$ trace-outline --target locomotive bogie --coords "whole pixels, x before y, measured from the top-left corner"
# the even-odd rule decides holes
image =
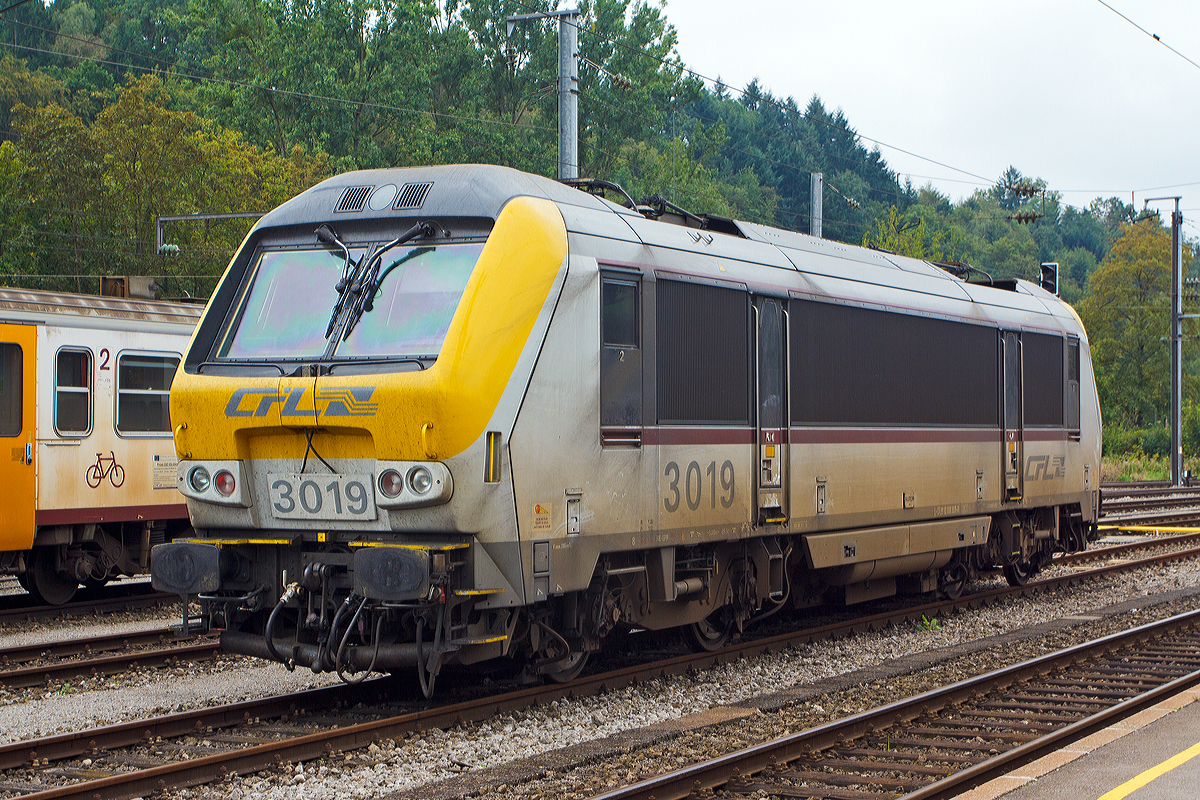
[[[500,168],[464,166],[355,173],[322,184],[264,218],[234,258],[180,370],[171,396],[182,460],[178,474],[202,546],[207,620],[232,650],[341,673],[414,666],[427,692],[442,665],[508,656],[534,674],[569,679],[612,634],[632,628],[682,628],[691,645],[712,650],[756,619],[834,598],[851,604],[900,592],[957,592],[980,571],[1002,568],[1011,582],[1026,581],[1058,551],[1081,549],[1094,532],[1100,420],[1086,337],[1073,311],[1044,291],[1020,281],[990,288],[967,284],[931,264],[726,219],[653,220],[564,186]],[[157,585],[189,573],[183,545],[154,552]],[[353,203],[400,184],[424,202],[419,211]],[[271,308],[265,282],[293,273],[309,294]],[[213,477],[223,468],[229,493],[217,497]],[[433,318],[417,347],[409,329]],[[271,325],[299,333],[280,339]]]

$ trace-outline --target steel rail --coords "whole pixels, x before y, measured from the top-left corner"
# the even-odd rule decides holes
[[[1175,486],[1167,482],[1151,483],[1105,483],[1101,486],[1109,496],[1122,496],[1159,493],[1192,493],[1200,491],[1200,484]]]
[[[1195,523],[1200,525],[1200,504],[1189,509],[1175,512],[1167,510],[1156,512],[1134,512],[1119,514],[1107,514],[1101,517],[1101,523],[1115,526],[1128,525],[1171,524]]]
[[[1070,565],[1109,558],[1152,548],[1179,545],[1200,541],[1200,528],[1194,533],[1185,533],[1098,548],[1059,556],[1052,561],[1051,566]]]
[[[11,645],[0,648],[0,666],[27,662],[41,658],[62,658],[79,655],[90,655],[94,653],[154,645],[163,645],[180,641],[169,627],[98,635],[94,636]]]
[[[31,666],[0,671],[0,685],[11,689],[44,686],[56,681],[65,681],[72,678],[122,674],[132,667],[153,667],[169,664],[176,665],[181,661],[194,661],[212,658],[220,652],[219,642],[210,637],[207,641],[79,660],[62,661],[57,663]]]
[[[965,701],[986,691],[1015,683],[1097,653],[1145,640],[1166,631],[1194,627],[1200,620],[1200,609],[1149,624],[1017,664],[794,734],[594,796],[591,800],[680,800],[692,794],[724,785],[734,776],[745,776],[795,760],[898,723],[909,722]],[[1089,734],[1179,691],[1200,684],[1200,669],[1120,703],[1094,715],[905,796],[904,800],[930,800],[951,796],[1058,748],[1062,744]]]
[[[247,774],[288,762],[306,761],[406,733],[476,721],[558,699],[586,696],[779,650],[795,645],[916,621],[924,616],[989,605],[1005,597],[1021,597],[1080,583],[1094,578],[1151,565],[1200,556],[1200,547],[1030,582],[1024,586],[999,588],[955,600],[945,600],[739,643],[709,653],[689,654],[576,679],[568,683],[531,687],[494,696],[447,705],[278,741],[82,782],[25,795],[21,800],[50,800],[56,798],[118,800],[144,796],[170,787],[181,788],[220,780],[230,773]],[[194,734],[208,727],[230,727],[249,717],[275,716],[264,708],[297,708],[323,693],[346,687],[330,688],[142,721],[0,746],[0,768],[15,768],[39,759],[61,759],[134,744],[158,736]],[[385,683],[375,679],[358,686],[374,700]]]
[[[174,600],[178,600],[178,596],[158,592],[148,591],[148,583],[145,588],[115,597],[107,597],[75,601],[60,605],[28,605],[28,595],[15,595],[0,597],[0,624],[11,622],[77,615],[103,614],[148,608]],[[13,601],[6,603],[2,601],[11,596]]]
[[[1127,500],[1110,500],[1106,498],[1101,508],[1102,512],[1102,518],[1141,510],[1191,508],[1200,510],[1200,495],[1194,494],[1184,497],[1166,497],[1142,498]]]

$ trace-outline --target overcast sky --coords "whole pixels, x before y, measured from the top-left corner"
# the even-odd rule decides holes
[[[996,180],[1011,163],[1027,176],[1042,178],[1071,205],[1086,206],[1094,197],[1119,195],[1128,203],[1134,191],[1139,210],[1145,197],[1181,194],[1187,238],[1200,238],[1200,70],[1095,0],[742,0],[668,0],[665,13],[678,32],[680,53],[687,67],[741,89],[755,77],[777,97],[793,96],[802,109],[815,93],[830,111],[840,107],[861,137],[877,140],[889,166],[919,186],[931,181],[955,201]],[[1195,0],[1106,0],[1108,4],[1200,65],[1200,3]],[[972,174],[965,174],[892,149],[899,148]],[[1168,213],[1171,203],[1154,203]]]

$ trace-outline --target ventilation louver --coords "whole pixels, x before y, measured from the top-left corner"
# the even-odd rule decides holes
[[[433,181],[424,183],[414,183],[406,184],[401,190],[393,206],[393,210],[412,210],[419,209],[423,203],[429,190],[433,185]]]
[[[373,186],[356,186],[346,188],[334,210],[335,213],[350,212],[356,212],[362,210]]]

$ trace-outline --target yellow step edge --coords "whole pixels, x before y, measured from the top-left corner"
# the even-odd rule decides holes
[[[422,545],[403,543],[377,542],[366,541],[350,541],[347,546],[354,547],[374,547],[395,548],[415,550],[434,551],[438,552],[465,549],[471,546],[467,543],[443,545]]]
[[[500,636],[478,639],[457,639],[451,640],[447,643],[459,646],[472,645],[479,645],[502,642],[508,639],[508,635],[500,635]]]
[[[217,546],[234,545],[245,545],[249,544],[258,545],[291,545],[295,543],[297,539],[253,539],[249,538],[241,539],[203,539],[189,538],[187,539],[174,540],[190,543],[203,544],[209,544]]]

